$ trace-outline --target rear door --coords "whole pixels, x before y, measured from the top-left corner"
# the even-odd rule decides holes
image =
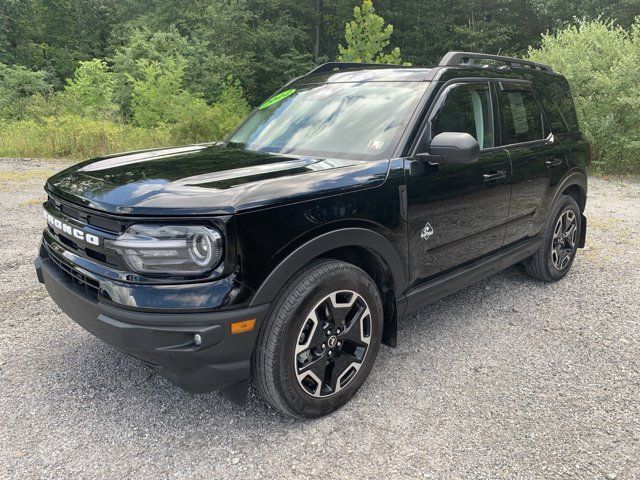
[[[476,163],[461,165],[431,165],[411,159],[406,159],[407,213],[409,226],[408,237],[411,282],[415,285],[431,277],[498,249],[503,245],[509,206],[511,167],[507,150],[495,146],[495,107],[489,82],[474,81],[453,83],[443,87],[428,118],[422,145],[428,145],[429,139],[441,132],[464,132],[473,135],[481,146],[480,158]]]
[[[539,104],[528,81],[501,81],[493,84],[499,108],[500,126],[500,145],[510,153],[513,171],[511,199],[508,218],[509,222],[506,231],[505,244],[512,243],[520,239],[536,235],[543,228],[548,212],[548,198],[553,172],[564,170],[566,162],[563,149],[554,139],[550,132]]]

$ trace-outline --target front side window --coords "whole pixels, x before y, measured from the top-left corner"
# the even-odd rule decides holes
[[[543,139],[543,129],[542,116],[532,91],[527,85],[519,84],[512,84],[501,82],[499,88],[498,99],[500,108],[501,118],[502,145],[506,145],[537,140]]]
[[[482,149],[494,147],[494,131],[490,92],[488,83],[465,83],[463,84],[455,84],[447,88],[444,94],[444,101],[431,119],[432,131],[432,137],[442,132],[459,132],[471,134],[477,141]]]
[[[237,144],[249,150],[273,153],[301,155],[328,158],[342,158],[358,160],[372,160],[390,157],[422,95],[428,86],[428,82],[360,82],[356,83],[334,83],[303,85],[296,84],[265,102],[229,137],[230,144]]]

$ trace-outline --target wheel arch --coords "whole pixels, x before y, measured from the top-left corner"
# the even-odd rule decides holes
[[[319,235],[295,249],[276,266],[261,285],[254,296],[251,305],[258,305],[272,301],[280,290],[293,275],[312,261],[319,258],[329,258],[344,261],[355,265],[364,270],[375,281],[382,297],[384,312],[384,320],[383,343],[390,346],[395,346],[398,314],[396,303],[401,296],[406,286],[406,273],[399,254],[387,238],[376,232],[362,228],[344,228]]]
[[[371,250],[361,246],[346,246],[329,251],[321,255],[322,258],[328,258],[343,261],[354,265],[360,268],[364,271],[372,278],[376,285],[381,296],[383,307],[384,322],[382,338],[382,343],[391,347],[395,347],[397,343],[397,320],[398,316],[397,307],[397,299],[394,287],[394,280],[391,271],[383,258],[378,254]]]
[[[581,212],[585,212],[584,211],[586,204],[586,192],[580,185],[576,183],[572,183],[562,190],[562,194],[569,196],[575,199],[579,207]]]
[[[586,238],[587,220],[584,214],[587,198],[587,192],[588,188],[586,175],[581,171],[572,171],[561,181],[556,189],[553,199],[550,205],[554,204],[560,195],[566,195],[571,197],[577,202],[581,215],[581,229],[578,244],[579,248],[585,247]]]
[[[586,175],[581,171],[572,171],[561,180],[556,187],[554,195],[550,204],[553,205],[559,195],[564,194],[573,197],[579,205],[581,212],[583,212],[586,205],[587,192],[588,188]]]

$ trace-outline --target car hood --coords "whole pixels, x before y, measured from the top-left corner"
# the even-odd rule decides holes
[[[102,157],[80,163],[57,174],[47,181],[46,189],[55,196],[79,205],[116,214],[153,215],[172,215],[189,214],[198,215],[227,214],[351,191],[355,189],[377,186],[385,181],[388,169],[388,160],[368,161],[325,159],[254,152],[221,144],[201,144],[181,147],[134,152]]]

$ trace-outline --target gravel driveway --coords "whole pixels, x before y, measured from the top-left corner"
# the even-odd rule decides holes
[[[316,421],[296,421],[278,415],[252,393],[245,407],[231,405],[216,394],[193,396],[178,389],[136,362],[91,336],[60,312],[37,281],[32,264],[43,224],[40,213],[43,179],[65,165],[45,161],[0,159],[0,201],[4,211],[0,225],[0,475],[4,478],[279,478],[545,478],[640,479],[640,184],[627,181],[591,179],[587,215],[589,222],[588,247],[580,252],[569,277],[554,285],[538,284],[513,268],[422,309],[401,323],[397,349],[383,348],[370,378],[354,400],[333,415]]]

